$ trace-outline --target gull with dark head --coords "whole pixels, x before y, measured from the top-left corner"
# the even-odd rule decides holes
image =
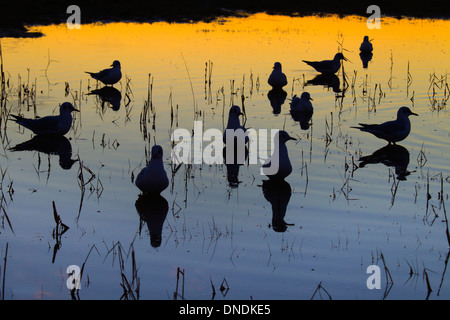
[[[364,132],[368,132],[374,135],[378,138],[386,140],[390,144],[394,144],[405,139],[409,134],[411,130],[411,123],[409,117],[411,115],[419,116],[413,112],[406,106],[401,106],[397,112],[397,116],[396,120],[389,121],[379,124],[366,124],[360,123],[358,127],[352,127],[360,130]]]
[[[59,106],[60,114],[56,116],[48,116],[41,118],[32,119],[19,116],[15,115],[11,115],[14,119],[15,122],[24,127],[39,135],[65,135],[70,129],[72,125],[72,111],[79,111],[69,102],[65,102]]]
[[[156,145],[152,147],[151,154],[151,158],[147,166],[141,170],[136,179],[135,183],[138,188],[145,194],[154,195],[158,195],[168,187],[169,183],[168,177],[166,172],[164,168],[162,156],[163,156],[163,150],[160,145]]]
[[[88,74],[94,79],[102,82],[103,84],[108,85],[113,85],[121,80],[122,75],[121,70],[121,66],[120,61],[116,60],[111,64],[112,68],[106,69],[100,71],[95,73],[93,72],[85,72]]]
[[[345,58],[343,54],[339,52],[335,55],[333,60],[313,61],[311,61],[301,60],[312,67],[317,71],[324,74],[335,74],[339,69],[341,65],[341,60],[349,61]]]
[[[239,117],[245,114],[241,112],[240,106],[234,105],[230,108],[228,119],[227,126],[224,133],[223,134],[223,142],[226,143],[227,141],[227,135],[228,131],[226,130],[233,130],[234,133],[236,131],[234,130],[242,129],[245,134],[246,129],[241,125]],[[248,137],[246,137],[245,141],[247,142],[248,141]]]
[[[275,62],[274,65],[273,70],[268,79],[268,81],[269,85],[273,87],[275,89],[280,89],[287,85],[287,80],[286,76],[282,71],[282,66],[280,62]]]
[[[310,95],[309,92],[303,92],[300,98],[299,97],[295,95],[292,100],[290,106],[290,108],[291,112],[300,113],[313,113],[313,107],[311,101],[312,100],[313,100]]]
[[[368,36],[364,36],[363,42],[361,43],[360,48],[360,52],[363,52],[368,53],[373,51],[373,46],[371,42],[370,41]]]
[[[273,154],[269,157],[263,165],[260,172],[269,177],[270,180],[281,181],[291,174],[292,170],[292,166],[289,158],[288,151],[286,146],[286,142],[290,140],[297,140],[291,137],[286,131],[282,130],[277,132],[274,138],[275,144],[274,150]]]

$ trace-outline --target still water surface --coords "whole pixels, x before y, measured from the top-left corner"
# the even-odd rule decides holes
[[[151,24],[119,23],[83,25],[80,30],[69,30],[65,25],[34,27],[44,37],[20,39],[2,38],[3,67],[8,81],[6,110],[32,117],[56,113],[60,102],[71,101],[81,112],[76,114],[72,130],[61,140],[50,145],[64,152],[12,151],[15,146],[32,139],[33,135],[10,121],[2,123],[1,169],[4,174],[0,254],[5,264],[4,299],[70,299],[66,271],[68,265],[84,266],[79,299],[123,299],[127,281],[140,299],[173,299],[177,286],[177,269],[184,270],[184,293],[179,282],[177,298],[204,299],[328,299],[328,294],[334,299],[426,299],[449,299],[450,285],[446,272],[449,250],[446,210],[450,178],[448,109],[449,21],[383,18],[381,29],[368,30],[365,20],[357,17],[286,17],[261,14],[208,23],[181,24],[155,23]],[[228,109],[235,103],[246,111],[246,126],[258,129],[284,129],[298,140],[287,143],[293,169],[281,194],[273,190],[263,191],[259,165],[240,165],[237,184],[228,182],[226,165],[183,165],[172,175],[170,133],[177,128],[192,130],[195,120],[202,120],[204,129],[226,127]],[[376,123],[394,119],[397,110],[404,104],[420,115],[412,118],[412,132],[389,161],[404,163],[400,175],[393,166],[374,162],[358,168],[360,158],[385,147],[385,142],[351,128],[359,122]],[[133,182],[148,157],[148,152],[154,143],[162,145],[170,184],[159,203],[146,204]],[[107,68],[117,58],[121,62],[123,77],[105,103],[90,91],[103,87],[83,72]],[[302,61],[330,59],[340,49],[350,61],[327,83]],[[307,90],[313,99],[314,113],[307,130],[289,114],[289,99]],[[275,61],[281,62],[288,79],[284,96],[274,98],[267,81]],[[366,34],[373,40],[374,53],[366,69],[359,55],[359,45]],[[368,290],[366,268],[372,264],[381,267],[381,289]],[[284,219],[290,225],[280,229],[273,226],[273,201],[287,207]],[[63,223],[70,229],[55,237],[53,203]],[[150,241],[161,232],[161,244]],[[36,93],[27,99],[27,90]]]

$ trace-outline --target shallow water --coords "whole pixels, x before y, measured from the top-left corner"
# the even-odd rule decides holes
[[[365,19],[354,17],[288,17],[259,14],[245,18],[233,18],[211,23],[179,24],[158,23],[148,24],[122,23],[83,25],[80,30],[68,29],[65,25],[34,27],[45,35],[41,38],[1,39],[4,69],[9,82],[7,111],[31,117],[55,113],[59,102],[72,101],[80,111],[66,137],[76,161],[69,169],[61,167],[57,154],[9,150],[34,136],[11,121],[2,122],[2,151],[1,158],[3,202],[0,256],[6,258],[4,299],[70,299],[66,271],[68,265],[84,266],[79,299],[123,299],[125,278],[139,293],[139,299],[173,299],[177,284],[177,268],[184,270],[184,293],[179,282],[177,299],[328,299],[327,292],[334,299],[426,299],[449,299],[450,285],[446,271],[449,249],[445,211],[450,180],[448,111],[445,104],[449,94],[447,79],[449,50],[448,21],[382,19],[381,29],[368,30]],[[290,224],[283,233],[273,229],[272,205],[263,193],[259,164],[240,166],[238,187],[228,184],[226,165],[182,165],[172,177],[170,133],[177,128],[192,130],[195,120],[202,120],[204,129],[226,127],[228,109],[233,103],[245,108],[246,126],[258,129],[284,129],[298,140],[287,143],[294,172],[286,179],[292,194],[279,200],[288,204],[284,219]],[[358,168],[358,159],[384,147],[385,142],[351,128],[359,122],[381,122],[393,119],[399,106],[408,105],[420,117],[412,117],[412,132],[395,153],[408,164],[406,176],[397,175],[394,168],[377,162]],[[155,142],[161,145],[171,184],[162,194],[169,208],[155,213],[160,206],[136,205],[140,193],[133,181],[145,163],[148,151]],[[114,86],[120,93],[120,106],[102,102],[97,96],[87,94],[99,85],[83,72],[106,68],[116,59],[121,61],[124,78]],[[341,70],[334,79],[345,92],[335,92],[325,85],[305,85],[318,74],[300,60],[330,60],[342,45],[349,62],[344,63],[347,85]],[[275,61],[281,62],[288,79],[286,98],[278,111],[271,106],[267,80]],[[309,129],[305,130],[289,114],[289,99],[307,90],[313,98],[314,112]],[[363,68],[358,49],[364,35],[372,38],[375,50],[367,68]],[[381,288],[369,290],[366,284],[370,264],[381,268]],[[62,222],[70,228],[59,238],[54,237],[53,201]],[[149,95],[149,80],[152,85],[148,122],[143,126],[140,119]],[[150,226],[162,233],[161,245],[151,246]],[[25,88],[34,89],[36,96],[25,100]],[[385,266],[393,279],[386,279]],[[133,256],[137,270],[133,277]],[[432,291],[428,293],[427,277]]]

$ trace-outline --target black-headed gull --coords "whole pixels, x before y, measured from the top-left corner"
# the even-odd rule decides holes
[[[291,103],[290,104],[290,108],[291,112],[302,113],[313,113],[313,107],[311,101],[312,100],[313,100],[308,92],[303,92],[300,98],[299,97],[295,95],[292,99]]]
[[[137,177],[135,181],[136,186],[145,194],[158,195],[168,187],[169,183],[168,177],[166,172],[164,168],[162,156],[163,156],[163,150],[160,145],[156,145],[152,147],[151,154],[151,158],[147,166],[141,170]]]
[[[72,111],[79,111],[69,102],[65,102],[60,105],[60,114],[56,116],[45,116],[47,117],[33,119],[25,118],[21,116],[11,115],[14,119],[15,122],[39,135],[65,135],[70,129],[72,125]]]
[[[266,160],[261,169],[261,171],[264,175],[268,176],[270,180],[283,180],[292,173],[292,166],[289,157],[287,148],[285,143],[290,140],[297,140],[292,137],[285,131],[282,130],[277,132],[274,138],[275,144],[274,151],[272,155],[268,158]]]
[[[275,62],[274,65],[273,70],[270,75],[268,79],[268,81],[269,85],[276,89],[280,89],[285,86],[287,85],[287,80],[286,76],[282,71],[282,66],[280,62]]]
[[[360,52],[372,52],[373,50],[373,46],[371,42],[370,41],[368,36],[364,36],[363,42],[361,43],[360,48]]]
[[[112,85],[120,81],[120,80],[122,76],[121,69],[121,65],[119,61],[115,60],[111,66],[113,68],[105,69],[96,73],[92,72],[85,72],[88,74],[94,79],[95,79],[102,82],[103,84],[108,85]]]
[[[389,144],[394,144],[405,139],[409,134],[411,130],[411,125],[409,117],[411,115],[419,116],[415,113],[405,106],[403,106],[398,109],[397,114],[397,119],[379,124],[367,124],[359,123],[360,127],[352,127],[360,130],[366,132],[370,133],[381,139],[387,140]]]
[[[344,57],[343,53],[338,53],[334,56],[334,60],[315,61],[311,61],[301,60],[312,67],[317,71],[324,74],[332,74],[336,73],[339,69],[341,65],[341,60],[349,61]]]
[[[239,116],[244,115],[241,111],[240,107],[236,105],[234,105],[230,108],[229,113],[228,120],[226,129],[223,135],[223,142],[226,143],[227,141],[227,137],[228,131],[226,130],[233,130],[233,133],[235,130],[242,129],[244,134],[246,130],[241,124],[240,121]],[[248,139],[248,136],[246,136],[245,140],[247,143]],[[235,135],[235,139],[236,141],[236,137]]]

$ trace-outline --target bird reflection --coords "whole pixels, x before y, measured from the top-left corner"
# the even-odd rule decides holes
[[[111,86],[105,86],[102,88],[93,90],[87,95],[97,95],[100,99],[102,103],[102,110],[105,106],[105,104],[109,104],[114,111],[118,111],[120,109],[120,105],[122,96],[120,91],[117,89]]]
[[[333,92],[337,93],[341,92],[340,87],[340,81],[338,77],[334,74],[319,74],[314,78],[310,80],[307,81],[305,85],[325,86],[327,88],[332,88]]]
[[[373,53],[371,52],[360,52],[360,57],[363,64],[363,68],[368,68],[368,64],[371,60],[373,56]]]
[[[272,227],[274,231],[279,232],[285,232],[288,226],[293,226],[293,224],[289,224],[284,220],[287,208],[291,195],[291,187],[289,183],[284,180],[281,181],[263,180],[262,188],[265,199],[271,203],[272,209]]]
[[[281,88],[279,89],[274,88],[268,92],[268,98],[273,109],[273,113],[276,114],[280,114],[281,110],[281,107],[284,103],[287,96],[287,92]]]
[[[226,165],[227,173],[227,179],[228,183],[231,188],[237,188],[242,181],[239,181],[239,171],[240,167],[245,163],[248,157],[248,149],[249,148],[245,147],[243,156],[238,153],[238,145],[236,142],[234,145],[234,152],[228,162],[227,160],[227,149],[228,148],[224,147],[223,152],[223,156],[224,162],[222,162]],[[229,150],[231,151],[231,147]]]
[[[359,167],[362,168],[368,164],[376,164],[381,163],[389,167],[394,167],[396,175],[398,180],[406,180],[406,177],[411,174],[407,169],[410,159],[410,155],[408,150],[404,147],[399,145],[390,144],[374,152],[372,155],[360,157],[359,161],[360,161]]]
[[[313,113],[314,112],[305,112],[307,113],[301,112],[297,112],[292,110],[290,111],[292,119],[300,124],[300,128],[303,130],[307,130],[309,129],[311,124],[310,121],[312,117]]]
[[[152,247],[156,248],[161,245],[162,237],[162,230],[165,219],[169,208],[167,200],[163,196],[159,195],[152,195],[140,194],[135,204],[136,209],[141,219],[141,226],[143,221],[147,224],[148,230],[150,234],[150,242]]]
[[[67,170],[71,169],[72,165],[78,160],[74,159],[71,159],[72,155],[72,149],[70,141],[66,137],[62,136],[48,136],[36,135],[31,139],[25,142],[19,144],[9,149],[14,152],[19,151],[36,151],[44,153],[51,155],[59,155],[59,164],[63,170]]]

